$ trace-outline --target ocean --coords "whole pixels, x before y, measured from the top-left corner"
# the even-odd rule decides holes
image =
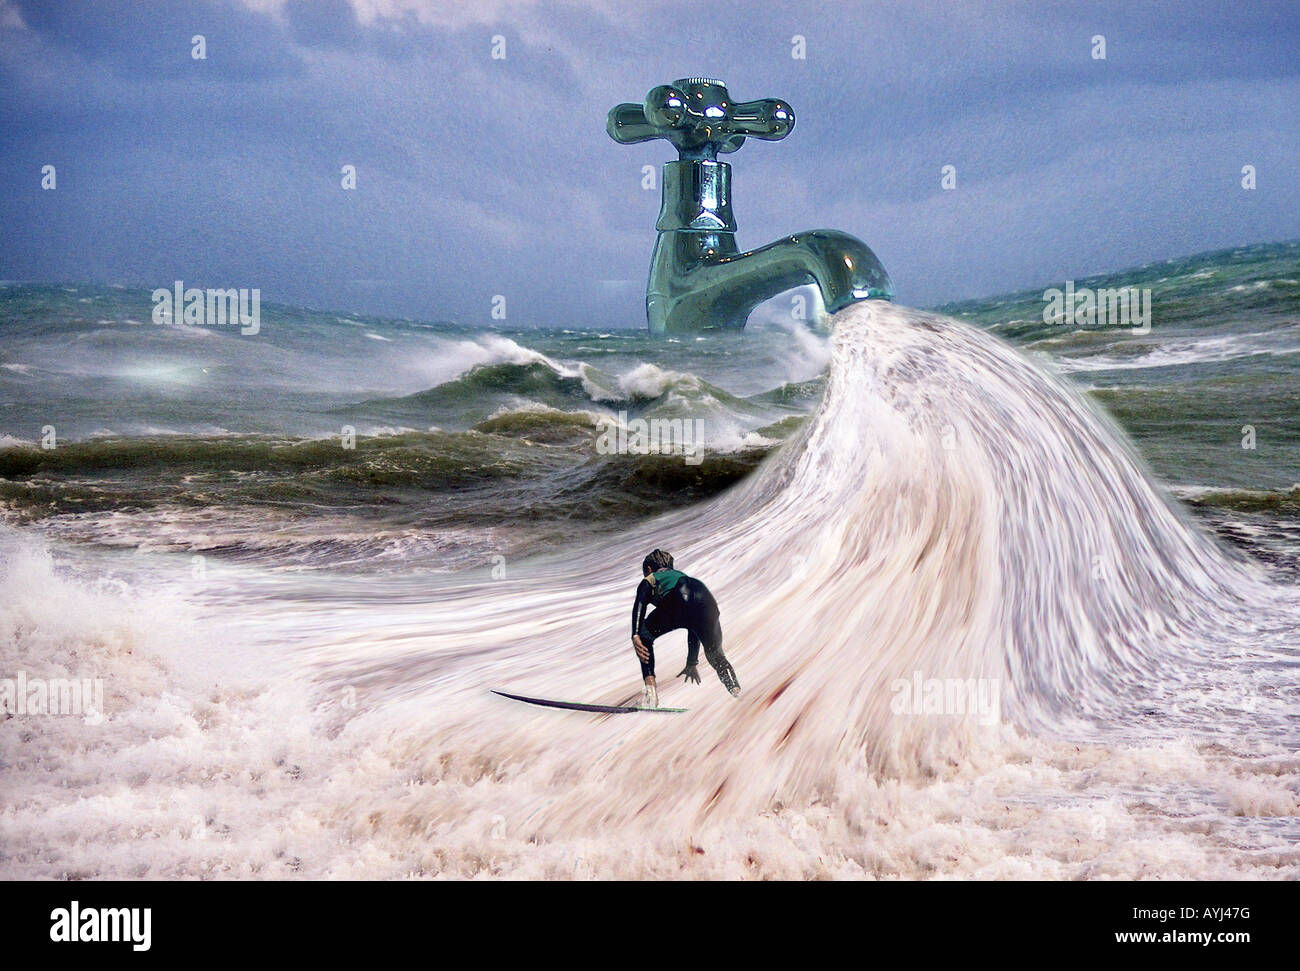
[[[521,329],[367,317],[262,303],[259,331],[155,323],[148,288],[80,285],[0,285],[0,691],[11,685],[0,730],[0,878],[1274,878],[1300,878],[1300,243],[1242,246],[1072,282],[1074,287],[1150,289],[1149,329],[1044,321],[1044,288],[923,311],[874,301],[849,307],[820,329],[764,304],[745,332],[651,340],[642,329]],[[672,678],[686,650],[682,631],[658,641],[660,700],[688,714],[609,716],[536,709],[490,694],[490,689],[612,705],[640,696],[628,617],[644,554],[660,546],[718,596],[726,647],[745,691],[733,700],[702,662],[700,686]],[[71,680],[103,690],[94,707],[52,701]],[[646,448],[645,428],[677,436]]]

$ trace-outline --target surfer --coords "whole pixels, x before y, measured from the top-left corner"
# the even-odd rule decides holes
[[[658,708],[653,649],[655,639],[667,632],[685,628],[688,633],[688,655],[685,668],[677,675],[699,684],[698,656],[701,643],[707,659],[722,683],[733,696],[739,696],[740,688],[734,670],[722,651],[722,633],[719,621],[719,608],[713,596],[702,582],[673,569],[673,557],[657,548],[642,560],[643,579],[637,589],[632,618],[632,641],[644,678],[643,707]],[[655,610],[646,616],[648,606],[654,606]]]

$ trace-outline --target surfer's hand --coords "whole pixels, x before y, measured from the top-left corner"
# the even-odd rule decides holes
[[[650,657],[649,650],[643,643],[638,634],[633,636],[634,649],[639,659],[643,662],[648,662]]]
[[[688,664],[679,674],[678,677],[684,676],[687,682],[700,683],[700,679],[697,666]]]

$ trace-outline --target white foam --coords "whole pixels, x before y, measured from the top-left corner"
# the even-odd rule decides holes
[[[1056,367],[1065,373],[1128,370],[1169,367],[1201,363],[1219,362],[1260,355],[1280,357],[1300,354],[1300,345],[1279,344],[1279,339],[1286,331],[1257,333],[1167,341],[1148,353],[1127,357],[1108,355],[1086,356],[1060,356],[1053,359]]]
[[[3,657],[35,667],[79,652],[111,664],[120,706],[99,736],[76,724],[1,726],[4,776],[0,876],[401,876],[836,878],[968,876],[986,878],[1297,877],[1293,690],[1295,598],[1223,555],[1169,504],[1112,425],[1074,391],[989,334],[941,317],[864,303],[838,315],[826,394],[816,415],[750,481],[704,505],[624,530],[602,544],[443,583],[297,583],[238,570],[216,592],[187,596],[193,617],[145,616],[19,557],[1,593]],[[598,717],[529,708],[486,693],[489,686],[598,702],[624,701],[639,681],[625,620],[641,555],[664,546],[719,596],[726,646],[746,691],[734,701],[702,665],[703,686],[673,680],[685,646],[679,631],[658,642],[662,702],[692,708],[687,716]],[[981,678],[1001,686],[999,720],[895,712],[893,683],[916,672],[933,679]],[[219,671],[204,682],[195,658],[236,643],[255,683]]]

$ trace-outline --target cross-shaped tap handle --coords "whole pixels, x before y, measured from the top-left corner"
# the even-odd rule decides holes
[[[617,142],[629,144],[660,138],[671,141],[682,159],[712,159],[719,153],[735,152],[748,136],[772,141],[784,138],[793,128],[795,121],[793,110],[786,102],[776,99],[765,99],[739,103],[733,102],[723,81],[701,78],[690,78],[652,88],[643,104],[624,103],[610,109],[606,132]]]

